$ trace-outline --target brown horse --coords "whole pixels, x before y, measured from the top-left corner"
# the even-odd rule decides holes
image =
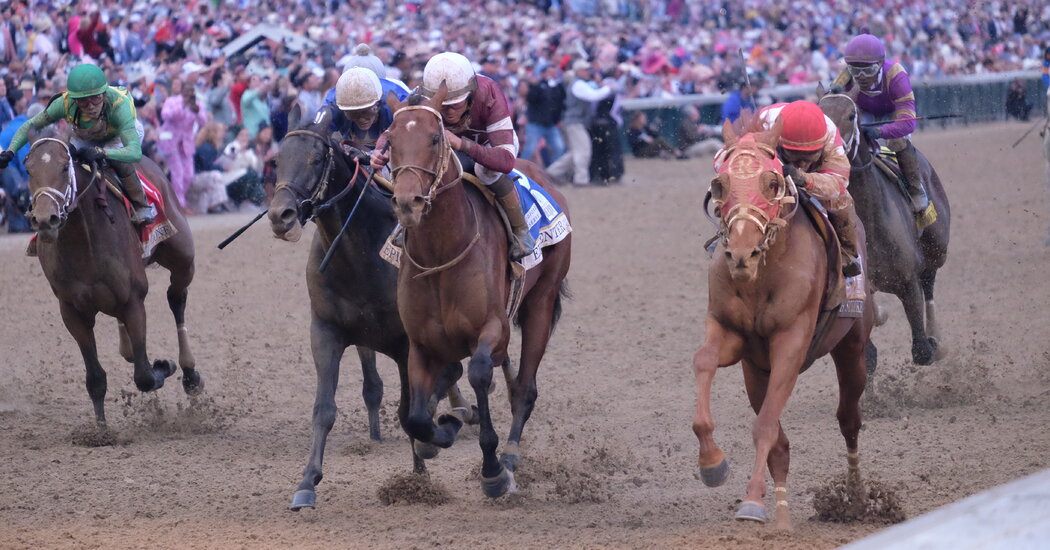
[[[146,315],[143,302],[148,289],[145,266],[154,261],[171,271],[167,299],[176,323],[184,390],[191,395],[203,390],[203,383],[190,350],[184,318],[188,289],[194,274],[194,249],[192,235],[163,173],[154,162],[144,157],[137,168],[162,191],[165,202],[165,213],[178,232],[158,245],[150,258],[143,259],[138,229],[133,226],[124,207],[95,175],[78,162],[72,162],[70,148],[64,141],[44,137],[33,144],[26,158],[26,166],[30,175],[29,188],[33,196],[30,220],[37,232],[37,252],[42,269],[59,302],[62,319],[79,346],[86,368],[86,385],[99,425],[105,425],[104,400],[107,388],[106,374],[98,360],[94,330],[96,315],[100,312],[118,319],[121,355],[134,365],[134,381],[139,390],[145,392],[159,389],[176,369],[174,361],[162,360],[149,364],[146,347]]]
[[[477,192],[463,183],[460,165],[446,140],[440,110],[447,91],[443,84],[431,100],[415,94],[403,103],[390,96],[387,101],[395,115],[389,134],[391,166],[394,179],[394,213],[406,230],[403,264],[398,275],[398,306],[409,340],[408,378],[410,399],[406,429],[415,440],[448,448],[463,422],[450,414],[441,416],[436,427],[427,404],[463,373],[457,362],[469,356],[468,379],[475,392],[480,420],[480,445],[483,455],[481,488],[492,499],[515,489],[513,473],[517,463],[521,433],[537,398],[536,371],[559,315],[570,261],[571,235],[544,250],[544,262],[527,271],[517,321],[521,328],[522,347],[518,374],[509,384],[513,421],[501,458],[497,459],[498,438],[491,422],[488,394],[494,365],[503,365],[511,332],[507,308],[511,282],[506,233],[498,212]],[[566,204],[539,167],[518,159],[518,168],[548,191],[562,206]],[[448,377],[448,369],[458,370]]]
[[[917,365],[929,365],[944,354],[939,348],[941,337],[934,300],[934,289],[937,271],[946,263],[950,233],[950,205],[943,186],[935,170],[920,152],[919,160],[928,195],[937,212],[937,220],[920,232],[916,227],[910,201],[899,189],[895,178],[891,178],[875,165],[872,149],[878,149],[878,144],[869,143],[859,130],[860,116],[853,98],[837,91],[825,94],[822,86],[817,86],[818,104],[838,127],[851,161],[850,190],[859,217],[869,231],[867,243],[870,269],[868,275],[874,289],[896,295],[903,305],[912,333],[912,358]],[[886,316],[877,310],[880,325]]]
[[[816,346],[812,358],[831,353],[838,375],[840,395],[837,416],[846,444],[851,472],[859,468],[857,438],[861,423],[859,400],[866,384],[865,353],[874,317],[869,296],[860,318],[836,318],[819,342],[813,342],[829,271],[826,247],[809,216],[790,209],[793,186],[787,186],[774,152],[783,125],[779,119],[771,131],[746,134],[740,138],[728,123],[722,129],[728,155],[710,189],[719,206],[722,239],[719,245],[723,258],[716,255],[709,269],[709,298],[705,341],[694,357],[693,365],[698,387],[697,409],[692,428],[699,441],[699,464],[704,484],[718,487],[729,477],[726,456],[713,439],[714,423],[709,402],[715,370],[741,362],[748,398],[757,415],[752,431],[756,455],[745,498],[736,516],[740,520],[765,521],[766,464],[776,485],[777,524],[791,527],[786,488],[790,445],[779,420],[801,371],[808,367],[807,356],[812,341]]]

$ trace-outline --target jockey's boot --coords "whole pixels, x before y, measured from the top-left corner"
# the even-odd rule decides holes
[[[115,162],[111,160],[110,164],[117,173],[123,185],[125,194],[132,206],[132,214],[131,219],[132,223],[137,225],[141,224],[148,225],[153,222],[157,212],[154,207],[148,203],[140,180],[132,163]]]
[[[907,146],[900,151],[896,152],[897,159],[908,187],[909,193],[915,213],[921,213],[927,209],[929,205],[929,200],[926,192],[922,184],[921,174],[919,168],[918,156],[917,151],[909,141]]]
[[[509,240],[509,253],[511,260],[518,260],[533,253],[536,245],[535,241],[525,220],[518,194],[514,184],[506,174],[502,174],[490,187],[507,216],[512,228],[512,234]]]
[[[861,265],[858,258],[857,235],[855,225],[853,221],[854,207],[851,203],[846,207],[833,210],[827,209],[828,217],[838,236],[840,244],[842,261],[842,274],[847,277],[853,277],[861,274]]]

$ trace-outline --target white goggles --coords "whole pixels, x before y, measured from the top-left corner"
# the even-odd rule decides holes
[[[873,63],[871,64],[858,65],[850,64],[847,65],[847,69],[853,77],[864,78],[875,78],[881,69],[881,63]]]

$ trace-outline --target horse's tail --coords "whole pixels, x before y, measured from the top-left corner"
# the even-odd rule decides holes
[[[552,335],[560,319],[562,312],[562,299],[572,299],[572,294],[568,286],[568,279],[563,279],[560,284],[555,299],[550,328],[550,335]],[[520,319],[520,310],[513,323],[520,328],[521,324]]]

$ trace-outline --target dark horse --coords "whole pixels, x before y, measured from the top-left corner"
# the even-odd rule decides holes
[[[878,145],[869,142],[859,130],[859,112],[853,98],[843,93],[825,93],[821,85],[817,90],[819,105],[838,127],[850,157],[851,169],[849,190],[854,200],[858,216],[866,227],[870,269],[869,276],[874,289],[896,295],[902,301],[912,334],[912,358],[917,365],[929,365],[942,355],[938,350],[941,334],[935,317],[934,288],[937,270],[946,262],[950,228],[950,207],[944,188],[936,172],[924,156],[919,155],[921,169],[929,198],[937,210],[937,220],[920,232],[917,228],[910,201],[899,189],[897,182],[876,166],[873,151]]]
[[[810,217],[789,206],[796,203],[792,187],[787,187],[774,151],[783,125],[779,119],[771,131],[746,134],[739,138],[727,121],[722,131],[728,156],[710,187],[719,209],[722,241],[709,270],[709,300],[704,343],[692,360],[698,388],[697,409],[692,428],[699,441],[699,463],[702,479],[707,486],[720,486],[728,477],[728,459],[713,439],[714,423],[710,407],[712,382],[717,369],[741,362],[749,402],[757,414],[751,431],[757,453],[744,499],[735,517],[742,520],[767,521],[764,499],[767,484],[764,470],[767,466],[774,480],[777,525],[791,527],[786,485],[789,462],[789,442],[779,420],[801,371],[814,359],[830,352],[839,378],[838,422],[846,443],[849,471],[859,473],[858,434],[861,426],[860,399],[866,385],[866,351],[874,358],[869,338],[874,319],[871,296],[867,296],[860,318],[835,318],[821,338],[816,330],[829,275],[828,252]]]
[[[475,392],[480,419],[480,446],[484,456],[481,471],[483,492],[492,499],[515,489],[512,473],[517,463],[522,430],[533,409],[537,396],[536,373],[559,314],[570,262],[571,234],[544,250],[544,261],[526,272],[522,300],[517,316],[522,340],[518,375],[508,382],[513,416],[511,429],[500,460],[495,454],[499,441],[492,424],[487,393],[495,366],[504,363],[511,332],[507,307],[511,282],[506,233],[498,211],[478,192],[463,183],[461,167],[445,137],[440,108],[448,90],[443,84],[431,100],[414,93],[404,104],[389,96],[387,100],[395,116],[389,131],[391,165],[394,177],[394,212],[406,230],[403,264],[398,277],[398,306],[410,342],[408,383],[410,399],[406,430],[417,440],[448,448],[452,444],[462,421],[451,415],[442,415],[436,427],[428,403],[463,372],[457,364],[449,377],[449,366],[469,356],[468,379]],[[517,167],[549,192],[564,208],[565,202],[541,169],[519,158]]]
[[[376,368],[376,350],[394,360],[398,366],[402,394],[398,414],[403,426],[408,402],[407,392],[408,340],[397,309],[396,296],[397,269],[380,258],[379,251],[396,224],[388,195],[373,186],[365,187],[365,179],[354,161],[328,133],[332,112],[323,108],[316,119],[302,121],[298,105],[290,113],[289,128],[296,128],[285,136],[277,157],[277,186],[268,214],[275,237],[298,242],[305,220],[313,218],[317,225],[306,270],[311,310],[311,346],[318,382],[312,420],[313,440],[303,479],[292,498],[291,508],[315,507],[317,483],[321,482],[324,448],[337,414],[335,398],[341,358],[347,346],[356,346],[363,373],[363,396],[368,411],[370,439],[380,440],[379,410],[383,394],[383,383]],[[353,208],[358,207],[326,271],[320,271],[321,261]],[[453,407],[466,409],[468,418],[473,412],[453,384],[449,393]]]
[[[161,190],[165,203],[165,214],[178,233],[158,245],[150,258],[143,259],[138,229],[133,226],[123,205],[107,191],[100,174],[96,176],[78,162],[72,162],[70,148],[63,140],[44,138],[34,142],[26,160],[33,200],[30,220],[37,232],[37,252],[42,269],[59,302],[62,319],[79,346],[86,368],[86,384],[99,425],[105,424],[104,401],[107,388],[106,374],[98,360],[94,330],[96,314],[101,313],[117,318],[120,329],[120,351],[123,357],[134,364],[134,381],[139,390],[145,392],[159,389],[176,369],[175,362],[162,360],[149,364],[146,347],[146,315],[143,302],[149,286],[144,267],[154,261],[170,271],[167,299],[176,323],[184,390],[192,396],[204,387],[190,350],[184,318],[188,289],[194,274],[194,249],[192,235],[162,170],[146,156],[136,167]]]

